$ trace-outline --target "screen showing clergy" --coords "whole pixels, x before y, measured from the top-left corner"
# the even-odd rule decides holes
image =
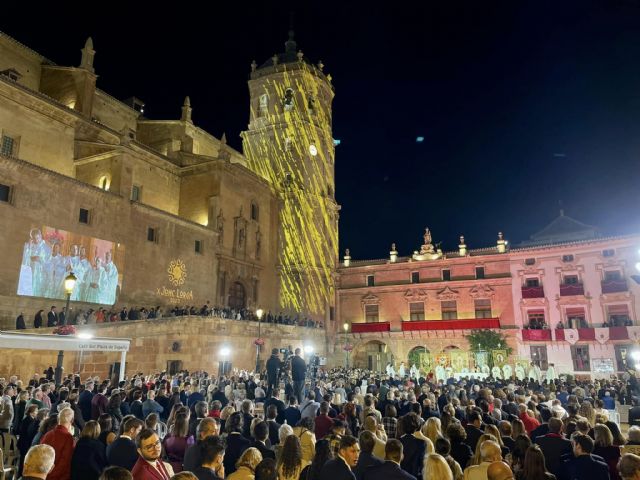
[[[20,295],[66,300],[64,280],[72,271],[77,280],[70,300],[109,305],[114,305],[121,287],[124,257],[124,246],[116,243],[44,226],[32,228],[26,235],[17,292]]]

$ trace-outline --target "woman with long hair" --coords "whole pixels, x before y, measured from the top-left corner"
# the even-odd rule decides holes
[[[294,435],[299,439],[301,444],[302,460],[303,467],[310,464],[314,458],[316,439],[314,431],[314,422],[312,418],[306,417],[300,420],[293,430]]]
[[[521,419],[515,419],[511,421],[512,431],[511,437],[515,440],[518,436],[522,435],[526,435],[526,432],[524,424]]]
[[[311,464],[306,466],[302,471],[300,476],[300,480],[319,480],[320,476],[320,472],[325,463],[333,458],[333,454],[329,440],[321,439],[316,443],[315,450],[315,455]]]
[[[603,424],[597,424],[594,428],[595,446],[592,454],[601,456],[607,464],[609,468],[610,480],[618,480],[620,479],[617,468],[618,462],[621,456],[621,450],[619,446],[613,445],[613,435],[607,426]]]
[[[436,440],[442,437],[441,422],[439,418],[435,417],[429,417],[422,428],[422,432],[426,437],[430,439],[433,444],[435,444]]]
[[[93,420],[86,423],[82,431],[79,439],[74,449],[71,461],[71,480],[98,480],[102,471],[108,464],[106,456],[106,447],[99,439],[101,431],[99,423]]]
[[[186,413],[178,413],[175,418],[172,432],[164,438],[162,442],[167,459],[173,468],[174,472],[178,472],[182,471],[182,465],[184,460],[184,456],[187,448],[195,443],[194,437],[188,434],[189,429],[188,416]]]
[[[107,406],[106,411],[112,418],[112,426],[114,430],[118,430],[122,422],[123,416],[121,410],[122,396],[118,393],[116,394],[112,394],[108,402]]]
[[[113,430],[113,424],[111,414],[105,413],[98,418],[98,422],[101,430],[98,438],[106,447],[116,439],[116,435]]]
[[[583,417],[587,419],[592,428],[595,424],[595,417],[596,413],[594,408],[590,401],[584,400],[579,409],[578,414]]]
[[[541,449],[536,445],[530,445],[526,451],[524,461],[523,468],[516,473],[516,480],[556,480],[556,476],[547,471],[545,462],[545,458]]]
[[[451,455],[453,458],[460,466],[464,471],[470,459],[474,456],[470,446],[466,443],[467,433],[460,423],[451,423],[445,432],[451,444]]]
[[[236,463],[236,471],[230,475],[226,476],[226,480],[255,480],[255,468],[263,459],[262,455],[257,448],[251,447],[244,451],[244,452]]]
[[[495,436],[497,441],[500,446],[503,458],[510,453],[510,449],[505,445],[499,430],[495,425],[490,424],[486,424],[484,432]]]
[[[290,435],[285,440],[279,460],[277,464],[278,480],[299,480],[300,475],[303,467],[301,442],[296,435]]]
[[[453,480],[453,474],[449,466],[444,457],[435,453],[426,455],[423,470],[423,480]]]
[[[524,463],[527,450],[532,444],[532,443],[529,437],[523,434],[516,436],[514,443],[514,447],[511,453],[511,461],[512,471],[516,473],[522,470],[524,466]]]
[[[609,429],[613,437],[613,445],[618,446],[622,446],[626,444],[626,440],[619,427],[617,424],[611,421],[607,421],[603,423],[609,428]]]

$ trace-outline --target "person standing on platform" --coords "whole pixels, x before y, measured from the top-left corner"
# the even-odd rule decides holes
[[[305,381],[306,371],[306,364],[303,358],[300,357],[301,352],[301,348],[296,348],[291,363],[291,375],[292,377],[294,394],[297,398],[299,403],[301,403],[303,399],[303,389]]]
[[[278,387],[278,376],[282,363],[279,357],[279,352],[277,348],[273,348],[271,356],[266,363],[268,386],[266,395],[268,399],[269,398],[273,389]]]

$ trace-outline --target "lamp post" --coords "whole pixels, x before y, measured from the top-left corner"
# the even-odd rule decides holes
[[[64,284],[65,292],[67,296],[66,300],[65,315],[65,324],[69,313],[70,298],[76,285],[77,279],[73,272],[71,272],[64,278]],[[61,384],[64,355],[64,350],[59,350],[58,354],[56,367],[54,373],[55,383],[57,386]]]
[[[258,373],[260,372],[260,351],[261,347],[260,343],[261,337],[261,319],[264,313],[263,309],[259,308],[256,311],[256,315],[258,319],[258,338],[256,341],[256,367],[255,372]]]
[[[345,333],[345,342],[346,362],[346,369],[350,368],[349,367],[349,355],[348,344],[348,340],[347,336],[349,328],[349,324],[345,322],[343,325],[343,329]]]

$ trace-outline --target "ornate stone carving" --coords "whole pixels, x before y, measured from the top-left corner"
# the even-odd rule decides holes
[[[448,286],[443,289],[437,292],[436,297],[439,300],[456,300],[459,296],[459,292],[455,290],[453,290],[449,287]]]
[[[478,284],[471,288],[469,292],[470,296],[475,299],[480,298],[491,298],[495,296],[495,290],[488,285]]]
[[[404,297],[407,302],[427,301],[428,297],[428,294],[426,290],[422,289],[410,289],[405,292]]]
[[[361,298],[361,302],[363,305],[368,304],[379,304],[379,297],[369,292],[369,293],[365,295]]]

